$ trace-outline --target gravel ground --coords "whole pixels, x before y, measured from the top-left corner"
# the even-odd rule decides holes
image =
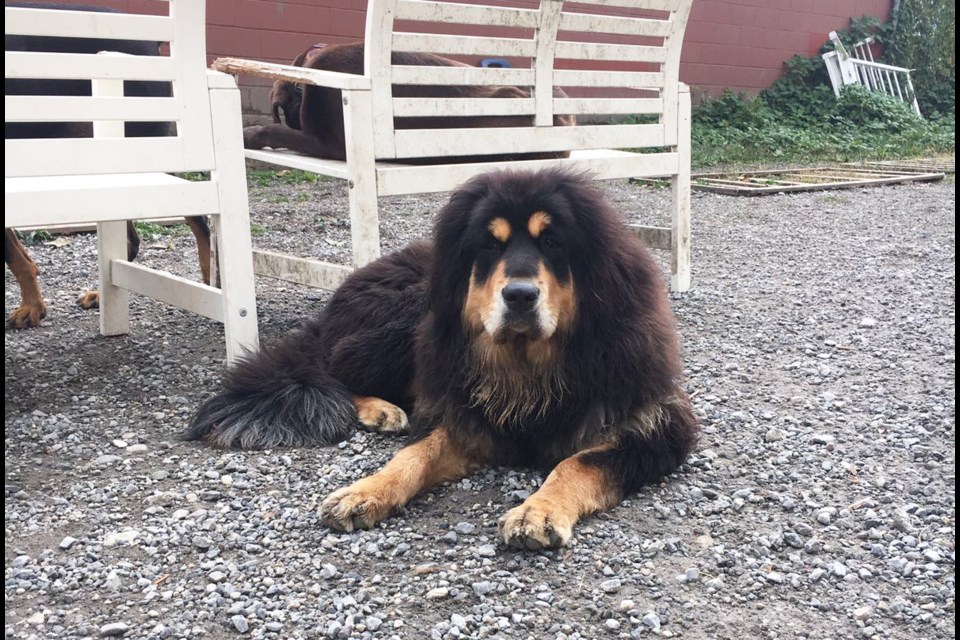
[[[399,446],[399,440],[363,433],[330,449],[222,453],[176,440],[193,408],[217,388],[224,358],[220,326],[144,299],[133,299],[133,333],[116,339],[98,336],[96,315],[74,307],[76,293],[95,281],[94,238],[78,235],[68,247],[33,246],[50,315],[41,329],[5,332],[5,632],[8,639],[124,636],[128,638],[530,638],[927,639],[955,637],[955,182],[944,183],[742,199],[694,194],[695,280],[693,291],[673,300],[685,346],[688,384],[705,431],[701,448],[676,475],[578,527],[573,546],[558,552],[527,554],[508,550],[496,541],[497,518],[536,488],[542,477],[527,470],[492,470],[428,493],[371,532],[339,535],[318,525],[317,505],[327,493],[377,469]],[[250,183],[257,245],[337,260],[349,251],[345,191],[341,183]],[[291,328],[325,301],[328,293],[261,279],[258,284],[262,336],[267,340]],[[427,232],[441,197],[385,201],[384,242],[391,249]],[[605,186],[611,198],[632,218],[663,223],[667,193],[618,181]],[[197,278],[193,241],[187,235],[146,239],[142,260]],[[17,284],[7,272],[5,311],[18,301]]]

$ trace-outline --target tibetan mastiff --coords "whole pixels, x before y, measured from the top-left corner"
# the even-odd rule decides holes
[[[514,547],[536,549],[566,545],[579,518],[612,507],[625,496],[675,470],[695,446],[699,429],[688,397],[680,386],[681,360],[675,323],[659,271],[651,256],[584,176],[554,169],[533,173],[504,171],[477,176],[454,192],[436,221],[432,242],[418,242],[354,272],[323,310],[298,331],[228,370],[224,391],[199,407],[186,436],[223,448],[326,445],[346,437],[358,422],[380,432],[411,431],[410,440],[382,470],[328,496],[321,506],[321,520],[336,530],[370,528],[421,492],[441,482],[459,479],[484,465],[533,466],[550,472],[540,489],[500,520],[502,540]]]

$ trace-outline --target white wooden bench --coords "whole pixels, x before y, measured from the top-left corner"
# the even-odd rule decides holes
[[[678,80],[681,45],[692,0],[588,0],[568,4],[561,0],[541,0],[537,9],[417,0],[369,0],[366,19],[364,76],[230,59],[217,60],[214,68],[241,74],[256,66],[260,75],[339,89],[343,95],[347,162],[307,157],[283,150],[246,150],[248,158],[348,180],[354,264],[360,266],[380,256],[377,196],[449,191],[477,173],[508,166],[502,162],[412,165],[397,160],[555,151],[572,152],[569,159],[515,161],[508,164],[514,169],[569,165],[592,172],[599,179],[640,177],[672,180],[671,227],[639,229],[649,243],[672,250],[672,289],[685,292],[690,286],[690,105],[688,88]],[[325,287],[336,286],[352,269],[258,251],[254,261],[257,273]],[[393,85],[510,85],[530,89],[530,98],[394,98]],[[472,129],[394,129],[395,117],[528,115],[532,122],[528,127]],[[456,57],[508,57],[524,60],[524,67],[504,68],[392,66],[391,52],[423,52]],[[633,124],[584,124],[555,127],[554,115],[585,117],[640,115],[644,122]],[[457,35],[460,24],[490,31],[491,35]],[[554,87],[565,89],[571,97],[554,97]],[[612,63],[616,70],[597,70]]]
[[[93,122],[93,138],[5,139],[5,228],[97,222],[100,277],[100,330],[105,336],[129,332],[128,291],[134,291],[225,323],[227,358],[232,360],[257,345],[257,320],[242,140],[239,92],[232,76],[206,69],[204,0],[170,0],[169,15],[159,16],[5,7],[5,35],[120,39],[170,43],[170,56],[21,52],[5,52],[5,79],[91,80],[92,96],[5,96],[5,122]],[[221,289],[127,261],[125,220],[165,218],[172,215],[216,217]],[[176,124],[176,136],[127,139],[124,122],[168,122]],[[171,82],[173,97],[124,97],[123,80]],[[172,173],[210,171],[209,181],[189,181]]]

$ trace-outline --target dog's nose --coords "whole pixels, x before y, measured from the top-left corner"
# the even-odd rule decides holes
[[[539,298],[540,290],[536,285],[526,282],[512,283],[505,286],[502,291],[503,298],[510,310],[517,312],[525,312],[531,310],[534,306]]]

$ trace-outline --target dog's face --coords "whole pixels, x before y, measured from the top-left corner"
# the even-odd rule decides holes
[[[561,211],[544,208],[525,208],[521,206],[510,210],[477,211],[465,232],[464,244],[473,255],[469,284],[462,314],[467,329],[475,335],[485,333],[497,343],[547,341],[559,333],[569,330],[576,318],[576,294],[571,267],[571,251],[575,251],[572,220]]]
[[[302,88],[299,84],[278,79],[274,84],[271,93],[273,121],[278,124],[285,122],[289,128],[301,130],[300,113],[302,98]]]

